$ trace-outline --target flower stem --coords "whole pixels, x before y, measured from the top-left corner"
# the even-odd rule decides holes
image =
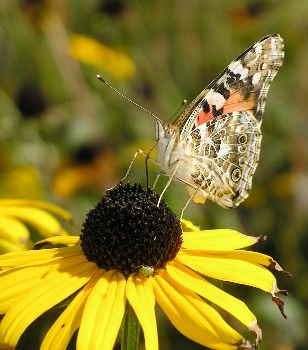
[[[121,344],[121,350],[138,350],[139,346],[140,330],[140,324],[132,308],[129,303],[127,303],[126,308],[126,310],[122,325]]]

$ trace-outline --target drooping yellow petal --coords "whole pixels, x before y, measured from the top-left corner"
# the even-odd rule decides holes
[[[112,350],[125,312],[125,305],[126,301],[125,294],[126,281],[123,275],[113,270],[112,270],[105,273],[97,282],[89,296],[85,306],[79,331],[77,341],[77,350],[89,349],[94,350]]]
[[[100,42],[95,39],[85,35],[76,35],[71,36],[69,46],[69,51],[72,56],[73,57],[80,62],[92,65],[98,68],[103,69],[109,72],[119,79],[129,79],[133,77],[135,73],[135,66],[132,60],[124,53],[118,50],[112,48]]]
[[[206,230],[195,232],[183,232],[183,241],[182,248],[186,249],[190,249],[214,251],[219,251],[232,250],[242,248],[253,245],[257,242],[258,238],[244,235],[237,231],[228,229],[219,229],[215,230]]]
[[[175,262],[170,262],[166,267],[170,277],[175,281],[184,287],[195,292],[199,295],[205,298],[209,301],[213,303],[227,311],[235,317],[245,325],[248,326],[252,323],[256,321],[256,317],[253,314],[248,308],[245,303],[238,299],[225,292],[211,283],[207,281],[199,275],[194,272],[185,266],[179,263]]]
[[[213,349],[222,350],[237,349],[237,344],[241,342],[242,337],[225,322],[218,313],[218,312],[208,305],[196,294],[179,285],[170,279],[167,272],[162,270],[159,275],[155,276],[152,281],[157,302],[172,323],[182,334],[196,342]]]
[[[56,273],[54,278],[47,279],[43,281],[37,286],[25,295],[24,298],[20,299],[17,304],[11,307],[5,315],[0,324],[0,347],[15,347],[20,337],[25,330],[32,322],[46,311],[65,299],[89,281],[97,269],[95,268],[93,263],[88,262],[81,264],[75,264],[67,270],[59,271]]]
[[[28,223],[38,230],[42,235],[49,236],[59,235],[63,234],[67,234],[63,229],[60,224],[58,220],[53,216],[44,210],[36,208],[26,207],[0,207],[0,216],[8,216],[22,220]]]
[[[34,247],[39,247],[45,244],[46,243],[52,245],[62,244],[69,245],[76,244],[79,242],[80,238],[79,236],[53,236],[55,237],[50,237],[39,241],[35,243]]]
[[[36,200],[18,199],[1,199],[0,202],[0,207],[12,206],[14,207],[19,206],[24,207],[28,207],[30,208],[35,207],[47,210],[53,213],[58,215],[67,221],[72,221],[72,217],[70,213],[64,209],[56,205],[54,205],[50,203]]]
[[[212,256],[201,256],[192,251],[188,252],[180,251],[175,259],[177,261],[187,266],[196,271],[205,275],[216,279],[238,283],[255,287],[265,291],[270,292],[276,284],[275,278],[269,270],[262,266],[253,264],[253,263],[242,260]]]
[[[126,291],[126,295],[128,300],[130,304],[134,310],[143,330],[145,341],[145,346],[146,350],[158,350],[158,340],[156,319],[155,312],[155,297],[151,281],[152,277],[141,277],[137,275],[132,275],[127,279]]]
[[[30,234],[29,236],[29,231],[24,224],[17,220],[13,218],[0,215],[0,223],[1,221],[0,230],[0,239],[4,239],[16,244],[20,244],[22,245],[26,244],[29,240]]]
[[[0,256],[0,267],[10,267],[33,266],[51,262],[52,261],[69,257],[81,255],[85,259],[84,255],[80,246],[77,245],[70,247],[54,248],[50,249],[34,250],[19,252],[14,252],[5,254]]]
[[[81,290],[54,323],[46,335],[41,345],[40,350],[50,350],[55,349],[59,350],[66,349],[71,338],[75,332],[80,326],[82,315],[84,310],[85,304],[90,293],[97,282],[102,276],[105,272],[102,270],[98,270],[95,274],[90,280]]]

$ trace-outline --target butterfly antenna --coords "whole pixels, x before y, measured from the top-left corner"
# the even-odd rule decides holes
[[[131,103],[144,111],[148,114],[153,117],[157,120],[161,122],[162,122],[160,119],[151,112],[145,108],[129,98],[116,89],[107,82],[106,81],[102,76],[98,75],[97,74],[97,79],[106,85],[115,92],[123,98]]]
[[[171,115],[168,120],[169,121],[176,115],[179,113],[179,112],[187,102],[187,101],[188,100],[184,99],[181,104],[181,105],[176,112]]]

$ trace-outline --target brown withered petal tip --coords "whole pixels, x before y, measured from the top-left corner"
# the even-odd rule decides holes
[[[283,273],[286,277],[291,278],[293,278],[293,275],[287,271],[283,269],[282,268],[275,260],[271,259],[270,260],[270,265],[268,266],[270,269],[274,269],[279,272]]]
[[[265,235],[261,235],[257,237],[257,242],[260,243],[267,240],[267,236]]]
[[[257,349],[262,340],[262,331],[260,327],[258,326],[257,321],[253,321],[249,326],[248,324],[248,329],[256,334],[256,338],[255,343],[251,346],[253,346],[252,349]]]
[[[288,295],[288,291],[286,290],[279,290],[275,293],[277,293],[287,296]]]
[[[287,318],[287,316],[284,311],[284,304],[283,300],[276,296],[272,296],[272,298],[273,302],[277,305],[282,315],[286,320]]]
[[[253,321],[249,326],[248,324],[248,329],[253,332],[254,332],[256,336],[255,343],[251,344],[248,340],[244,339],[242,341],[239,345],[238,343],[238,350],[254,350],[258,349],[258,347],[262,340],[262,331],[260,327],[258,326],[257,321]]]

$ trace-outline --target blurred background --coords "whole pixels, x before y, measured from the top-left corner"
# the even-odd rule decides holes
[[[261,156],[250,197],[236,210],[227,210],[209,202],[204,205],[190,204],[184,216],[204,228],[233,228],[250,235],[267,234],[268,239],[255,248],[272,256],[287,270],[294,275],[293,279],[277,276],[280,288],[289,290],[290,294],[285,300],[288,320],[284,320],[271,298],[261,292],[241,286],[221,283],[220,287],[245,300],[257,317],[264,333],[261,350],[303,350],[308,348],[307,334],[308,330],[308,125],[308,0],[234,0],[148,1],[126,0],[0,0],[0,198],[22,198],[46,200],[58,204],[71,211],[76,221],[70,232],[77,234],[88,210],[92,208],[105,190],[118,182],[124,175],[136,149],[149,150],[155,139],[155,122],[149,116],[117,95],[96,79],[96,74],[100,74],[116,88],[147,108],[165,121],[177,111],[184,99],[191,100],[227,65],[244,50],[263,36],[272,33],[279,33],[285,41],[285,61],[270,89],[262,128],[263,136]],[[203,348],[180,336],[160,312],[159,329],[161,350]],[[38,349],[38,327],[42,333],[56,315],[43,316],[23,337],[18,349]],[[188,199],[184,186],[173,183],[166,192],[165,199],[177,214]],[[133,167],[128,181],[146,183],[144,158],[139,157]],[[159,170],[150,164],[150,184]],[[163,188],[167,180],[162,178],[158,188]]]

